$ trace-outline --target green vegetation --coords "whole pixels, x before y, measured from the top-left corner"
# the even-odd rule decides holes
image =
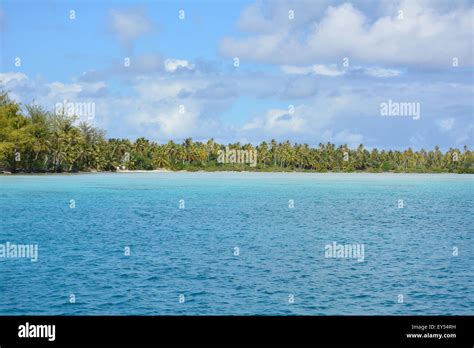
[[[106,139],[104,132],[85,123],[78,123],[76,117],[55,114],[47,111],[38,106],[25,106],[24,112],[19,104],[11,100],[6,93],[0,93],[0,171],[17,172],[68,172],[91,171],[114,171],[118,168],[134,170],[149,170],[156,169],[217,171],[222,170],[275,171],[351,172],[356,171],[379,172],[387,171],[402,172],[437,172],[474,173],[474,154],[465,145],[463,151],[453,148],[443,154],[438,147],[431,151],[414,151],[410,148],[404,151],[366,150],[361,144],[355,149],[349,149],[346,145],[337,147],[332,143],[320,144],[314,149],[305,144],[277,143],[274,139],[269,143],[263,142],[256,147],[250,144],[242,145],[238,143],[228,145],[230,149],[257,150],[257,164],[254,168],[246,164],[217,164],[218,150],[224,150],[226,145],[219,145],[211,139],[206,143],[194,142],[189,137],[181,144],[177,144],[172,141],[162,145],[140,137],[134,143],[126,139]]]

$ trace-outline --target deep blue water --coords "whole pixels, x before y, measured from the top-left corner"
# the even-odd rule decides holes
[[[128,315],[272,315],[474,314],[474,249],[473,245],[474,175],[341,174],[189,173],[101,174],[22,176],[0,176],[0,243],[38,244],[39,256],[37,263],[24,258],[0,258],[0,314],[79,315],[119,314]],[[364,260],[325,257],[325,246],[335,241],[341,244],[364,244]],[[75,294],[76,303],[70,303],[70,294]],[[130,256],[123,255],[127,245],[131,252]],[[289,200],[294,200],[294,208],[288,208]],[[178,209],[181,198],[186,207]],[[70,209],[71,200],[75,200],[75,209]],[[239,256],[234,255],[235,247],[239,247]],[[454,247],[458,249],[458,256],[453,256]],[[294,296],[294,303],[289,303],[290,294]],[[401,198],[404,208],[397,207]],[[184,304],[178,300],[184,294]],[[398,303],[400,293],[404,303]]]

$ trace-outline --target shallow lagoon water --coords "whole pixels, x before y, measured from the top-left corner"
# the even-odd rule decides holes
[[[37,244],[39,249],[38,262],[27,259],[0,258],[0,315],[7,315],[307,315],[474,314],[474,249],[473,245],[474,175],[419,174],[206,173],[115,173],[97,174],[0,176],[0,243]],[[332,243],[364,245],[364,260],[325,257],[325,246]],[[71,293],[75,296],[76,303],[69,303]],[[131,248],[129,257],[124,252],[126,247]],[[289,208],[289,200],[294,200],[294,208]],[[184,209],[179,208],[180,200],[184,200]],[[179,303],[180,295],[184,295],[184,303]],[[403,208],[399,209],[399,200],[403,200]],[[459,256],[452,256],[456,247]]]

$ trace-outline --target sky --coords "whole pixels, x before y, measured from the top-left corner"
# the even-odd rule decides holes
[[[81,119],[105,130],[108,137],[135,139],[142,136],[160,143],[191,137],[198,142],[212,138],[221,143],[257,143],[273,139],[315,145],[328,142],[355,147],[361,143],[368,148],[395,149],[431,149],[438,145],[441,149],[473,147],[474,121],[474,2],[459,0],[383,0],[379,1],[275,0],[271,1],[211,0],[169,1],[94,1],[0,0],[0,89],[22,104],[36,103],[53,112],[59,102],[94,104],[94,115],[80,115]],[[382,114],[382,105],[389,105],[392,114]],[[402,113],[391,107],[411,106]]]

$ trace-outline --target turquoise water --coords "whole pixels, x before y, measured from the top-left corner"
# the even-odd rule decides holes
[[[34,262],[27,258],[0,258],[0,315],[79,315],[119,314],[128,315],[297,315],[474,314],[473,175],[340,174],[185,173],[98,174],[25,176],[0,176],[0,243],[38,244],[38,260]],[[364,245],[364,261],[349,257],[329,258],[325,253],[325,246],[334,243]],[[294,200],[294,208],[289,208],[289,200]],[[125,255],[125,247],[130,247],[130,255]],[[180,209],[180,200],[184,200],[184,209]],[[399,208],[399,200],[403,200],[403,208]]]

